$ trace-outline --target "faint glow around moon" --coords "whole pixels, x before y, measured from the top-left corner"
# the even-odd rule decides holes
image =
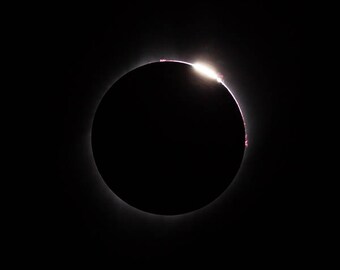
[[[199,63],[196,63],[192,65],[194,68],[196,70],[201,74],[212,79],[214,79],[218,82],[221,83],[222,81],[222,76],[209,67],[203,64]]]

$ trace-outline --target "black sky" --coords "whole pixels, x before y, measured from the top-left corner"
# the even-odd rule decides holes
[[[120,262],[176,263],[187,262],[197,263],[204,262],[222,263],[227,268],[229,261],[246,260],[286,262],[298,256],[300,234],[298,197],[294,189],[301,180],[301,150],[299,144],[302,138],[300,125],[303,112],[300,61],[300,55],[304,12],[301,6],[293,5],[266,4],[261,1],[239,3],[225,2],[215,5],[210,3],[189,5],[185,7],[163,2],[157,6],[140,4],[125,6],[112,6],[99,9],[88,7],[66,8],[54,13],[51,26],[45,28],[52,38],[53,48],[46,51],[46,56],[55,67],[48,106],[53,112],[51,118],[53,138],[50,142],[52,168],[46,179],[50,192],[45,204],[39,206],[40,217],[46,216],[45,225],[41,226],[44,254],[60,262],[72,258],[82,262],[93,261],[104,261],[114,265]],[[210,63],[223,75],[226,82],[241,103],[248,129],[249,148],[240,177],[224,197],[200,212],[187,216],[168,218],[147,215],[132,210],[117,202],[103,185],[97,184],[98,174],[90,158],[89,137],[90,123],[99,100],[116,79],[137,66],[162,58],[176,59],[191,62],[200,61]]]

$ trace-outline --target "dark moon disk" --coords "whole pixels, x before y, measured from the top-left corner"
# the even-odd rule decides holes
[[[155,214],[170,215],[186,213],[203,207],[210,203],[223,193],[233,180],[239,169],[243,158],[245,147],[245,129],[243,119],[238,105],[225,86],[213,79],[208,78],[197,72],[192,65],[178,62],[156,62],[136,68],[119,79],[106,93],[97,108],[92,127],[92,149],[96,165],[105,183],[117,196],[130,205],[140,210]]]

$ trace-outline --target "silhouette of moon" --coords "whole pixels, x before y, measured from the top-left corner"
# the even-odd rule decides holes
[[[101,100],[96,111],[92,127],[92,149],[96,165],[105,183],[117,196],[131,206],[146,212],[162,215],[173,215],[187,213],[201,208],[212,202],[224,192],[236,176],[243,159],[245,147],[245,127],[242,115],[235,99],[225,86],[220,82],[204,76],[195,70],[192,65],[179,62],[154,62],[137,68],[127,73],[114,83]]]

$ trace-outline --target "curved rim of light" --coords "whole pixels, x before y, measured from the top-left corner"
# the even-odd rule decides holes
[[[217,72],[208,65],[206,65],[200,62],[192,63],[184,61],[171,59],[165,59],[163,58],[158,61],[152,61],[142,64],[138,65],[127,72],[114,81],[112,85],[118,81],[122,77],[126,74],[140,67],[150,64],[161,62],[171,62],[185,64],[190,66],[194,68],[197,72],[203,76],[216,80],[216,82],[222,84],[226,88],[233,98],[237,105],[241,115],[243,121],[245,132],[245,151],[248,146],[248,140],[246,124],[244,116],[240,105],[235,96],[225,83],[221,74]],[[94,163],[101,178],[103,182],[107,187],[115,196],[121,203],[123,203],[130,208],[140,213],[147,214],[145,215],[156,217],[164,217],[173,218],[190,215],[196,212],[204,209],[210,205],[218,199],[228,188],[212,201],[206,205],[197,209],[188,212],[168,215],[169,214],[159,214],[145,211],[134,206],[128,203],[118,196],[112,189],[108,187],[105,181],[101,175],[95,161],[94,156],[92,149],[92,142],[91,145],[91,149],[93,160],[94,158]],[[105,95],[106,91],[99,101],[97,107],[101,104],[101,100]],[[109,86],[108,90],[111,88]]]

